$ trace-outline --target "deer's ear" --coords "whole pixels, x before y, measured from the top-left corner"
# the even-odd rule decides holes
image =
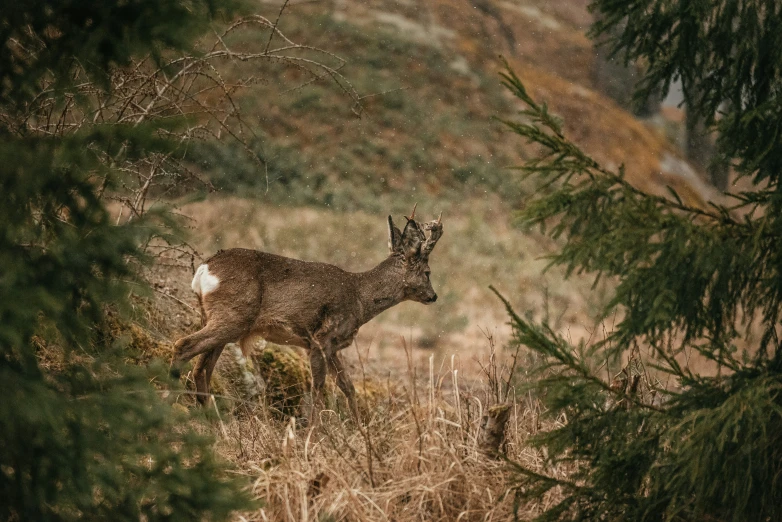
[[[401,239],[402,235],[400,230],[394,225],[391,214],[388,217],[388,242],[389,252],[392,254],[401,252]]]

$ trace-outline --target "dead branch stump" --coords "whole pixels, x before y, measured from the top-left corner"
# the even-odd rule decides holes
[[[479,440],[479,450],[487,456],[495,458],[499,455],[502,446],[505,440],[505,429],[510,417],[511,408],[511,404],[498,404],[490,408],[482,418],[481,427],[481,432]]]

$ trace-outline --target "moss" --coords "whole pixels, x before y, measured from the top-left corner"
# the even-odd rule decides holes
[[[387,400],[389,396],[389,390],[386,383],[367,378],[366,380],[357,380],[355,384],[356,391],[359,407],[365,405],[369,410],[374,409],[378,404]]]
[[[296,416],[301,415],[302,400],[310,387],[310,373],[308,361],[297,352],[287,347],[268,343],[264,349],[251,356],[257,374],[261,376],[266,384],[265,392],[267,404],[282,416]]]
[[[173,353],[173,343],[153,337],[149,331],[139,324],[123,318],[117,313],[113,311],[107,311],[103,322],[98,328],[98,342],[109,346],[122,348],[129,362],[138,364],[147,363],[154,358],[169,359]]]

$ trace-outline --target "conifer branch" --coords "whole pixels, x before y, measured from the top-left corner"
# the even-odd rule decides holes
[[[623,169],[607,170],[567,139],[562,122],[532,98],[512,69],[502,73],[503,83],[525,105],[518,119],[501,120],[514,132],[539,147],[539,155],[517,169],[536,178],[538,189],[521,211],[521,220],[559,242],[560,249],[550,256],[550,265],[563,265],[566,275],[586,272],[610,281],[614,293],[601,316],[618,314],[621,319],[603,341],[570,343],[548,327],[520,317],[496,290],[512,321],[514,345],[524,345],[543,357],[529,389],[537,392],[557,426],[534,437],[533,443],[547,452],[547,462],[568,467],[564,480],[518,468],[517,496],[527,500],[560,487],[560,501],[545,509],[538,520],[782,520],[779,483],[782,465],[782,352],[778,331],[782,314],[782,150],[779,146],[782,122],[782,10],[763,1],[595,0],[592,8],[601,12],[592,34],[607,34],[615,53],[643,61],[645,69],[638,93],[641,98],[661,87],[664,94],[673,79],[682,81],[688,111],[696,113],[718,134],[720,153],[735,158],[737,174],[753,178],[754,188],[733,194],[731,204],[692,205],[670,187],[664,195],[646,194],[626,180]],[[649,407],[635,395],[641,374],[630,365],[640,346],[646,354],[643,366],[668,381]],[[609,386],[597,374],[602,365],[629,360]],[[605,404],[606,397],[621,398],[619,404]]]
[[[730,209],[712,203],[714,212],[683,203],[681,199],[671,187],[666,187],[672,194],[673,200],[641,191],[626,180],[623,175],[607,170],[563,135],[562,123],[559,119],[551,115],[546,104],[540,105],[528,94],[522,82],[505,60],[506,70],[501,72],[502,82],[512,93],[530,108],[520,111],[521,115],[529,118],[531,123],[524,123],[498,118],[497,119],[518,134],[548,149],[540,157],[525,164],[521,169],[532,174],[543,175],[556,173],[549,183],[560,179],[566,175],[583,174],[594,180],[598,174],[630,194],[653,202],[664,208],[683,212],[712,220],[721,224],[739,227],[746,227],[747,223],[738,222],[731,216]]]

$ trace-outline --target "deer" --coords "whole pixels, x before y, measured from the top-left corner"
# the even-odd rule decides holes
[[[429,256],[443,232],[442,212],[437,220],[421,223],[415,221],[415,206],[402,232],[395,225],[391,215],[387,216],[389,256],[371,270],[356,273],[345,271],[331,264],[304,261],[255,250],[239,248],[220,250],[196,269],[191,286],[198,298],[202,317],[201,330],[175,341],[171,375],[178,379],[183,364],[199,355],[193,371],[198,402],[205,406],[211,400],[210,383],[213,370],[226,344],[236,342],[246,357],[259,337],[271,343],[302,347],[308,352],[312,379],[310,420],[317,424],[316,413],[321,409],[327,372],[332,373],[341,392],[345,395],[352,415],[358,420],[354,386],[337,353],[353,343],[360,327],[382,312],[404,301],[414,301],[425,304],[434,303],[438,297],[430,281]]]

